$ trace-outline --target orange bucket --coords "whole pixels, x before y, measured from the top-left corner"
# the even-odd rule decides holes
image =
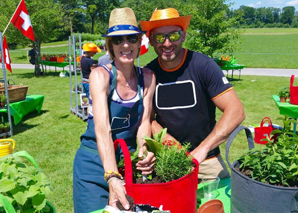
[[[0,142],[0,158],[6,155],[11,154],[12,154],[12,153],[15,148],[15,141],[11,139],[1,139]]]

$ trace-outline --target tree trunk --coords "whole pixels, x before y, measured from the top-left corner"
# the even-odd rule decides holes
[[[40,49],[41,41],[39,39],[35,39],[37,40],[33,43],[33,47],[35,52],[35,68],[34,72],[35,76],[39,76],[41,74],[40,65],[41,58]]]

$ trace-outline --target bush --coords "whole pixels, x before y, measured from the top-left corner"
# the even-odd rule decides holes
[[[91,41],[102,40],[102,39],[101,35],[97,35],[88,33],[81,33],[81,40],[84,41]],[[79,36],[79,33],[75,33],[71,35],[75,35],[78,39]]]

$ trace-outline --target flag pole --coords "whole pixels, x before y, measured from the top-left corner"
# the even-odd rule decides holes
[[[23,0],[21,0],[18,5],[16,9],[15,10],[15,11],[12,16],[6,27],[3,32],[2,35],[3,36],[6,31],[6,30],[8,27],[10,23],[16,12],[22,1]]]

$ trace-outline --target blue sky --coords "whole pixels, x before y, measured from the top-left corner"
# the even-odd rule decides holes
[[[253,7],[255,8],[264,7],[271,7],[282,8],[286,6],[293,6],[297,9],[295,10],[298,11],[298,0],[230,0],[230,2],[234,2],[235,4],[231,7],[234,9],[240,9],[238,8],[242,5]]]

